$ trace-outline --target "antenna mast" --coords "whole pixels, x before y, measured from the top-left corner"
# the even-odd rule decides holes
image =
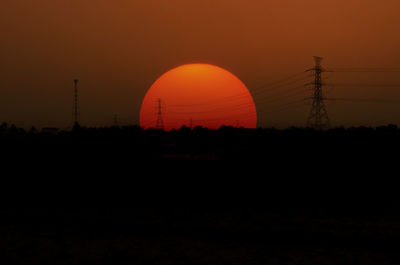
[[[79,106],[78,89],[78,85],[79,81],[80,80],[76,79],[74,81],[74,96],[73,113],[74,127],[79,127],[79,114],[80,116],[79,110]]]

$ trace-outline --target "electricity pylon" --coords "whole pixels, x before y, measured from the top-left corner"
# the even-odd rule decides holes
[[[322,76],[322,72],[325,71],[321,65],[322,58],[315,56],[315,67],[306,71],[314,71],[314,82],[312,83],[314,86],[314,93],[312,99],[312,106],[309,115],[307,123],[307,127],[313,128],[319,130],[329,129],[330,123],[327,111],[325,106],[322,88],[323,88]]]
[[[158,110],[157,114],[156,129],[159,129],[164,130],[164,125],[162,113],[162,100],[160,99],[158,99]]]

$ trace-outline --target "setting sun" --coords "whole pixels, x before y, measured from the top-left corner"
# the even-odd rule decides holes
[[[141,109],[140,118],[140,124],[144,129],[157,127],[157,119],[162,119],[162,125],[164,129],[168,130],[181,128],[183,126],[191,127],[200,126],[212,129],[217,129],[224,125],[229,126],[251,128],[255,128],[257,123],[257,117],[255,105],[251,95],[245,85],[234,75],[226,70],[216,66],[205,64],[188,64],[176,68],[169,71],[160,77],[151,87],[144,98]]]

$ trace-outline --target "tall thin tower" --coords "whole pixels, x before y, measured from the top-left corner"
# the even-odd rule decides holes
[[[117,114],[114,114],[113,123],[115,127],[118,127],[119,126],[119,122],[117,121],[119,121],[118,116]]]
[[[162,102],[161,98],[159,99],[158,100],[158,106],[156,126],[156,129],[162,129],[162,130],[164,129],[164,125],[162,113]]]
[[[74,96],[73,111],[73,115],[74,127],[79,127],[79,114],[80,116],[79,110],[79,106],[78,89],[78,85],[79,81],[80,80],[76,79],[74,81]]]
[[[312,83],[314,86],[314,93],[312,99],[312,107],[310,111],[307,123],[307,127],[313,128],[319,130],[329,129],[330,123],[327,111],[325,106],[322,88],[323,88],[322,76],[322,72],[325,71],[321,65],[322,58],[315,56],[315,67],[307,71],[314,71],[314,82]]]

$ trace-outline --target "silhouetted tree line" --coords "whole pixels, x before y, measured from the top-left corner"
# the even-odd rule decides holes
[[[368,198],[381,200],[398,192],[387,192],[388,189],[398,187],[391,182],[398,169],[400,142],[400,129],[394,125],[376,127],[333,128],[327,131],[319,131],[308,128],[290,128],[283,130],[271,128],[249,129],[224,126],[217,130],[198,127],[191,129],[186,127],[168,132],[154,129],[144,130],[137,126],[92,128],[80,127],[73,130],[26,130],[10,125],[3,125],[0,130],[0,151],[3,164],[20,171],[19,175],[30,176],[37,174],[41,176],[66,176],[62,183],[71,183],[75,188],[82,181],[104,185],[114,184],[132,180],[148,181],[170,188],[162,191],[177,190],[190,193],[192,191],[178,188],[183,182],[170,177],[183,177],[192,189],[208,188],[220,185],[224,191],[231,192],[225,185],[230,184],[238,186],[250,185],[248,192],[243,192],[241,196],[268,196],[272,199],[253,199],[259,202],[273,202],[276,198],[296,202],[323,197],[328,200],[335,202],[339,199],[345,202],[349,196],[356,201]],[[122,188],[137,187],[127,183]],[[152,177],[161,179],[156,181]]]
[[[70,130],[64,130],[57,128],[43,128],[40,130],[33,126],[28,130],[3,122],[0,126],[0,135],[2,140],[8,137],[24,136],[36,136],[41,137],[54,136],[58,136],[62,137],[67,135],[82,136],[92,135],[93,136],[122,136],[128,134],[142,137],[146,135],[152,136],[183,137],[191,135],[202,136],[208,136],[225,135],[241,137],[244,136],[254,136],[263,135],[267,136],[276,135],[288,135],[292,136],[296,135],[325,136],[331,136],[335,135],[346,136],[377,136],[381,135],[392,136],[396,136],[400,135],[400,129],[396,125],[390,124],[386,126],[372,127],[367,127],[363,126],[346,128],[342,127],[338,127],[323,131],[320,131],[309,128],[291,127],[286,129],[266,128],[249,129],[241,127],[240,128],[228,126],[223,126],[216,130],[197,126],[192,129],[184,126],[177,130],[167,131],[156,129],[151,129],[145,130],[136,125],[119,127],[118,126],[100,127],[75,127]]]
[[[306,155],[311,155],[318,159],[322,158],[317,153],[330,156],[334,153],[338,154],[337,158],[354,154],[362,155],[371,154],[371,156],[384,155],[394,150],[400,145],[400,129],[395,125],[382,126],[374,128],[370,127],[335,128],[325,131],[319,131],[308,128],[299,128],[293,127],[283,130],[272,128],[249,129],[224,126],[217,130],[198,127],[192,129],[184,127],[178,130],[167,131],[152,129],[144,130],[138,126],[92,128],[88,127],[78,127],[71,130],[60,130],[56,128],[44,128],[39,130],[34,127],[28,130],[4,123],[0,127],[0,145],[4,148],[36,148],[40,151],[47,151],[58,152],[64,148],[66,151],[83,150],[97,154],[102,153],[107,156],[111,155],[105,151],[110,151],[115,155],[126,153],[130,156],[136,156],[142,158],[187,160],[188,159],[213,160],[226,159],[240,159],[251,160],[269,157],[273,158],[280,157],[304,159]]]

